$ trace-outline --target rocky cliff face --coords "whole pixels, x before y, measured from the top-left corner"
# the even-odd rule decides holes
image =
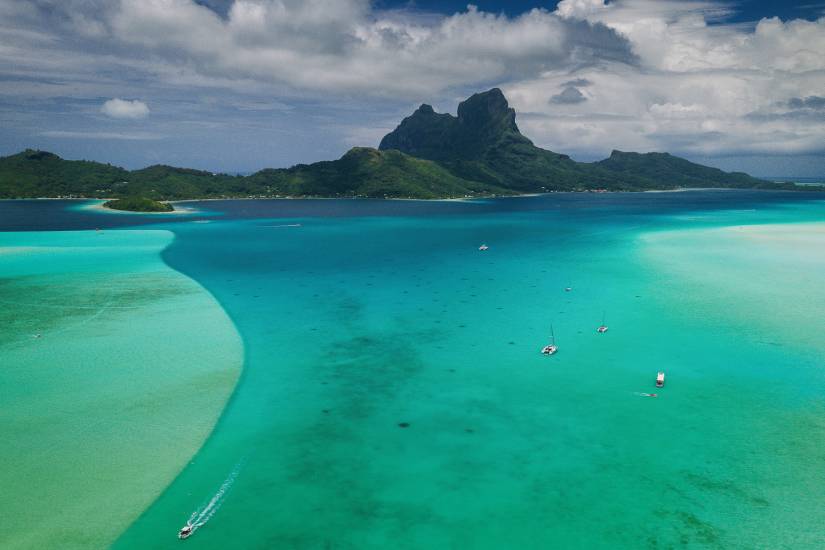
[[[380,142],[379,149],[396,149],[405,153],[442,163],[460,177],[523,191],[543,191],[559,186],[571,188],[579,181],[578,177],[581,167],[566,156],[536,147],[530,140],[521,134],[516,123],[516,112],[509,105],[500,89],[494,88],[488,91],[475,94],[460,104],[456,116],[435,113],[429,105],[423,105]]]
[[[423,104],[411,115],[403,120],[395,130],[383,138],[379,146],[381,150],[396,149],[412,155],[433,160],[468,160],[482,158],[487,150],[500,144],[503,139],[508,139],[529,143],[528,139],[521,135],[515,121],[515,112],[509,105],[501,90],[495,88],[485,92],[475,94],[460,104],[456,116],[435,113],[431,105]]]

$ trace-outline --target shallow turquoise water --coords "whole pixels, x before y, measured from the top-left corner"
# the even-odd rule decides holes
[[[574,209],[553,207],[479,214],[234,221],[181,227],[166,260],[212,289],[243,334],[248,355],[244,376],[213,436],[190,467],[118,543],[117,548],[165,548],[177,543],[173,535],[191,510],[206,502],[231,471],[238,474],[219,511],[189,542],[202,548],[460,548],[809,547],[818,540],[825,515],[816,504],[825,494],[822,478],[823,345],[794,342],[795,328],[822,303],[806,299],[817,285],[796,286],[784,297],[806,305],[782,318],[788,325],[750,324],[738,314],[762,315],[760,292],[731,293],[736,284],[702,285],[701,275],[714,258],[696,254],[723,240],[701,230],[732,224],[824,219],[821,202],[802,205],[669,213],[624,211],[621,207]],[[645,398],[658,369],[667,370],[670,382],[657,399]],[[550,359],[539,354],[552,322],[561,351]],[[781,266],[767,262],[760,277],[769,283]],[[610,330],[605,336],[594,332],[605,311]],[[692,269],[675,273],[672,263],[680,259]],[[492,247],[485,254],[475,250],[482,241]],[[664,230],[680,230],[669,240],[661,235]],[[302,227],[267,227],[298,221]]]
[[[820,285],[825,269],[814,248],[750,239],[724,229],[731,226],[825,221],[825,203],[780,194],[717,193],[660,196],[544,197],[464,204],[415,205],[350,201],[284,201],[210,206],[226,213],[205,223],[168,223],[177,240],[163,255],[167,263],[210,289],[231,317],[244,341],[246,363],[236,391],[206,445],[172,485],[116,543],[115,548],[170,548],[180,543],[174,535],[194,511],[205,508],[225,482],[213,516],[185,544],[200,548],[812,548],[821,542],[825,421],[825,346],[818,337],[815,320],[825,305]],[[552,322],[560,350],[553,358],[539,355]],[[668,383],[655,400],[637,394],[652,391],[657,370],[667,370]],[[611,330],[596,335],[603,313]]]
[[[162,263],[159,252],[174,239],[169,231],[121,231],[0,232],[0,483],[5,498],[0,499],[0,545],[3,549],[56,548],[69,550],[107,547],[155,500],[207,438],[236,382],[243,358],[241,340],[220,305],[200,286]],[[185,430],[175,427],[185,417]]]

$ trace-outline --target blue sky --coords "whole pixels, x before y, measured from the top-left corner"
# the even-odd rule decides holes
[[[804,18],[813,20],[821,16],[825,8],[825,2],[813,0],[804,0],[797,2],[785,0],[746,0],[735,3],[736,11],[731,17],[730,21],[756,21],[764,17],[779,17],[785,20],[797,18]],[[508,1],[492,0],[482,0],[471,2],[483,10],[493,12],[503,12],[511,16],[517,15],[537,7],[545,8],[551,11],[556,9],[558,1],[539,2],[527,0],[512,0]],[[465,9],[468,2],[457,0],[416,0],[412,2],[404,0],[383,0],[375,4],[387,8],[407,8],[413,6],[420,9],[449,14]]]
[[[51,150],[67,158],[89,158],[132,168],[161,163],[237,173],[336,158],[355,145],[373,146],[419,104],[426,101],[442,112],[454,112],[458,102],[475,91],[500,86],[517,112],[518,125],[537,145],[587,161],[606,157],[612,150],[667,151],[704,163],[765,176],[825,176],[825,2],[662,0],[565,0],[561,2],[478,1],[472,6],[457,1],[329,0],[0,0],[0,156],[29,147]]]

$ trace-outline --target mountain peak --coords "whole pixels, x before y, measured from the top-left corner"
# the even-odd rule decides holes
[[[465,180],[522,192],[600,188],[623,189],[711,186],[729,186],[752,187],[763,184],[758,180],[703,167],[664,153],[630,153],[614,150],[609,159],[595,163],[578,163],[567,156],[537,147],[520,132],[516,124],[516,113],[498,87],[474,94],[459,104],[456,115],[436,113],[430,105],[423,104],[382,139],[378,150],[397,150],[408,155],[436,162]]]
[[[53,153],[47,151],[30,149],[26,149],[23,153],[26,159],[31,160],[39,161],[40,160],[62,160],[59,156]]]
[[[508,102],[500,88],[493,88],[487,91],[476,93],[460,103],[457,110],[458,120],[468,123],[477,122],[483,123],[492,119],[508,118],[512,120],[513,125],[515,125],[515,110],[510,108]],[[437,114],[430,104],[422,103],[413,113],[413,115],[432,115]],[[450,115],[445,115],[454,118]]]
[[[380,150],[396,149],[408,154],[431,160],[464,159],[468,160],[480,158],[504,139],[516,142],[530,142],[520,134],[515,122],[515,110],[510,107],[501,90],[496,88],[484,92],[476,93],[458,105],[457,116],[436,113],[429,104],[423,104],[410,116],[404,119],[396,129],[384,137],[379,146]]]
[[[515,120],[515,110],[510,107],[502,91],[497,87],[487,91],[475,94],[459,104],[457,112],[459,121],[472,126],[487,126],[494,125],[504,129],[518,132]]]

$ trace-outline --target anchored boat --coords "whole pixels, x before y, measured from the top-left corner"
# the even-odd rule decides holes
[[[599,333],[603,333],[607,332],[608,328],[608,327],[605,323],[605,316],[603,312],[603,316],[601,325],[597,328],[597,332]]]
[[[660,388],[664,386],[665,380],[665,373],[663,372],[658,372],[656,380],[656,387]]]
[[[554,330],[551,324],[551,343],[547,345],[542,348],[541,353],[545,355],[550,355],[555,354],[558,348],[555,343]]]
[[[483,244],[477,249],[480,251],[484,251],[488,250],[489,247],[485,244]]]

